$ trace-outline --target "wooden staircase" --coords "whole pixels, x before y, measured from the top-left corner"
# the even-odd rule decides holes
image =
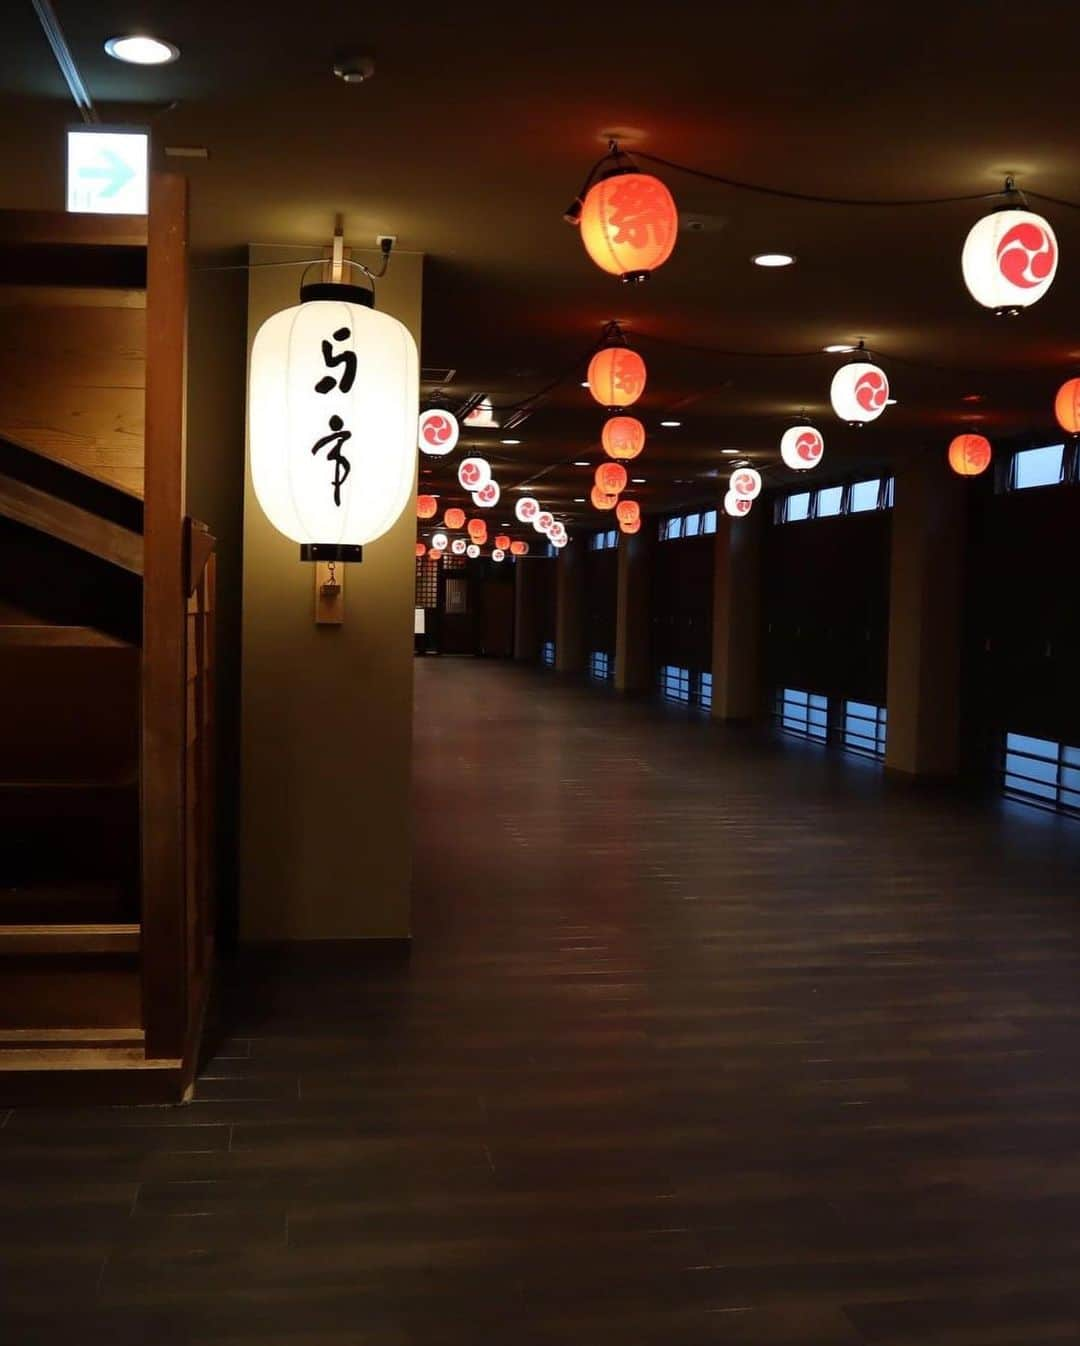
[[[156,182],[150,221],[121,219],[111,230],[95,217],[0,214],[0,1104],[40,1101],[166,1102],[183,1099],[193,1076],[213,950],[210,895],[213,551],[210,535],[183,515],[182,381],[186,282],[186,196],[178,179]],[[38,376],[51,380],[49,397],[33,386],[32,353],[42,336],[19,336],[45,314],[44,331],[63,332],[63,360],[40,348]],[[159,315],[154,340],[144,341],[130,316],[141,307]],[[146,388],[146,434],[132,409],[131,384]],[[125,462],[118,466],[109,435],[123,424]],[[79,345],[79,314],[88,312],[88,347]],[[120,385],[111,415],[108,378]],[[138,462],[130,440],[138,429]]]

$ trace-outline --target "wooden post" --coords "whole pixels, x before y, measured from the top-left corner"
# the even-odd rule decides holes
[[[185,822],[187,562],[184,533],[185,501],[185,377],[187,313],[187,182],[181,175],[153,173],[150,184],[147,267],[147,357],[146,361],[141,813],[142,846],[142,916],[143,1017],[147,1057],[177,1059],[183,1055],[188,1019]]]

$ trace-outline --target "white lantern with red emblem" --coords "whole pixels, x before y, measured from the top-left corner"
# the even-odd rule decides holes
[[[469,559],[477,559],[480,555],[480,548],[476,543],[467,545],[466,554]]]
[[[965,284],[978,303],[1001,315],[1014,315],[1044,297],[1054,280],[1058,263],[1058,245],[1051,226],[1043,217],[1023,209],[1002,209],[987,215],[973,226],[965,240],[961,262]]]
[[[532,524],[540,510],[539,502],[531,496],[523,496],[515,503],[515,517],[520,522]]]
[[[555,521],[553,516],[549,511],[540,510],[533,521],[533,526],[536,531],[543,534],[548,534]]]
[[[447,534],[440,532],[436,532],[431,539],[431,547],[433,551],[438,552],[445,551],[449,544],[449,540]]]
[[[501,548],[494,548],[491,554],[491,558],[494,562],[499,563],[505,559],[505,551]]]
[[[788,429],[781,438],[780,449],[782,459],[786,466],[796,471],[805,471],[816,467],[822,459],[824,446],[823,437],[817,429],[808,425],[798,425]]]
[[[752,501],[760,494],[762,487],[762,477],[754,468],[744,466],[735,469],[729,480],[729,492],[740,498]]]
[[[441,457],[450,454],[458,443],[460,431],[459,423],[453,413],[440,409],[429,409],[420,414],[418,426],[418,445],[421,451],[429,456]]]
[[[487,460],[480,457],[467,457],[460,462],[458,472],[458,480],[461,487],[471,493],[479,492],[492,478],[491,468]]]
[[[858,425],[876,420],[884,410],[890,395],[888,379],[883,370],[869,362],[858,360],[842,366],[836,371],[831,384],[830,397],[833,408],[838,417],[852,425]]]
[[[482,487],[473,493],[472,498],[475,505],[480,508],[491,508],[499,502],[501,495],[501,489],[493,477]]]
[[[724,497],[723,504],[724,512],[729,516],[735,518],[744,517],[749,514],[753,506],[753,499],[746,496],[738,495],[730,489]]]
[[[272,315],[259,328],[252,347],[249,383],[249,424],[252,481],[258,502],[275,529],[302,545],[305,559],[359,559],[348,552],[385,535],[409,504],[414,489],[419,378],[416,345],[406,326],[387,314],[374,311],[370,292],[355,286],[322,284],[303,287],[300,304]]]
[[[465,555],[468,545],[464,538],[455,538],[451,544],[451,551],[453,555],[458,556]]]

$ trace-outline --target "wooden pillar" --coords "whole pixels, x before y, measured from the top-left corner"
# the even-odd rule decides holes
[[[141,935],[144,1021],[147,1057],[178,1059],[184,1054],[188,1012],[186,949],[188,940],[185,875],[186,630],[188,601],[184,528],[185,508],[185,408],[188,220],[186,179],[179,175],[154,173],[151,177],[148,220],[146,358],[141,809],[142,853]]]
[[[568,543],[560,552],[556,561],[556,671],[574,673],[583,672],[585,667],[584,601],[585,540],[578,538]]]
[[[761,685],[761,554],[768,506],[759,502],[748,517],[734,520],[719,510],[714,556],[712,664],[713,684],[712,717],[729,722],[757,719],[763,712],[764,690]]]
[[[634,535],[620,535],[617,556],[615,686],[618,691],[649,691],[652,685],[651,607],[652,558],[655,528],[641,531]]]
[[[962,653],[962,617],[967,501],[966,483],[949,471],[943,454],[920,454],[896,475],[892,528],[888,657],[886,770],[914,778],[948,777],[959,771],[959,694]]]
[[[539,659],[541,640],[541,567],[552,564],[547,560],[518,557],[515,563],[514,659],[518,661],[534,662]]]

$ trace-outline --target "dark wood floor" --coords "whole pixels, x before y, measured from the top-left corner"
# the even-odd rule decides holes
[[[0,1340],[13,1346],[449,1346],[619,1343],[628,1346],[1033,1346],[1080,1341],[1080,828],[1023,809],[960,805],[884,783],[875,767],[734,731],[504,665],[432,660],[418,663],[416,939],[412,956],[361,967],[346,957],[249,966],[233,974],[224,1038],[186,1110],[26,1110],[0,1116]]]

